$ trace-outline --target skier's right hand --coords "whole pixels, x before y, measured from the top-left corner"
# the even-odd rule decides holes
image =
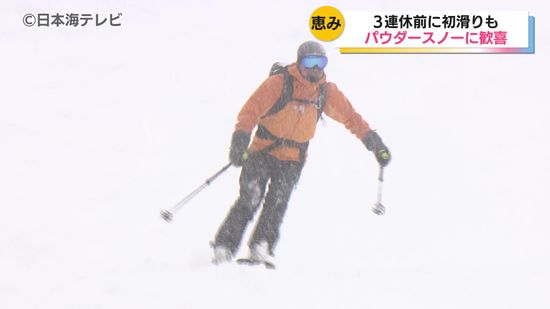
[[[242,166],[244,161],[248,158],[249,153],[248,152],[248,145],[250,141],[250,134],[243,131],[235,131],[232,136],[229,158],[231,163],[236,166]]]

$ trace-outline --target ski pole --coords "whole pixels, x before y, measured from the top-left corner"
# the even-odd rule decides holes
[[[381,165],[380,167],[378,179],[378,192],[377,201],[371,209],[374,214],[379,215],[384,215],[385,211],[385,207],[382,204],[382,185],[384,180],[383,177],[383,168]]]
[[[185,197],[178,203],[171,208],[167,210],[161,210],[160,215],[161,213],[161,218],[168,222],[169,222],[173,219],[173,215],[193,198],[199,193],[207,186],[230,167],[233,163],[228,163],[215,174],[209,178],[200,186],[194,190]]]

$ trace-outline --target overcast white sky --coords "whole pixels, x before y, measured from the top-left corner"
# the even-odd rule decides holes
[[[549,78],[548,5],[545,1],[331,1],[280,1],[273,3],[238,1],[87,1],[33,1],[0,2],[0,160],[0,308],[342,308],[549,308],[550,254],[549,236],[550,114],[546,92]],[[318,127],[298,189],[293,193],[277,253],[277,271],[228,265],[212,267],[208,244],[236,196],[239,170],[233,167],[179,212],[171,225],[160,220],[158,210],[171,207],[226,163],[229,143],[238,110],[263,79],[274,61],[293,62],[298,44],[312,38],[306,23],[313,10],[326,3],[343,10],[528,10],[536,19],[536,54],[527,55],[341,55],[328,43],[328,79],[336,83],[392,150],[395,159],[387,170],[383,201],[387,208],[387,216],[377,217],[368,210],[376,199],[377,166],[373,157],[356,138],[331,119]],[[26,13],[122,14],[120,27],[83,27],[78,29],[28,28],[21,23]]]

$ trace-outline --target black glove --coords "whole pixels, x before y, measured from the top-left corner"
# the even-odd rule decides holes
[[[388,165],[391,159],[391,155],[388,148],[385,146],[380,137],[375,131],[372,131],[367,134],[363,140],[363,142],[368,150],[373,152],[379,164],[383,167]]]
[[[230,161],[233,165],[238,166],[242,166],[243,162],[247,159],[248,155],[248,145],[250,141],[250,134],[243,131],[235,131],[232,136],[232,138],[229,156]]]

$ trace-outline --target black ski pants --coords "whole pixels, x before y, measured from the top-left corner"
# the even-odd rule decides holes
[[[266,241],[272,255],[279,237],[279,231],[292,192],[300,176],[304,163],[293,161],[281,161],[266,153],[260,152],[253,154],[244,162],[239,180],[240,186],[239,197],[230,210],[215,236],[214,246],[222,245],[230,249],[233,254],[237,252],[248,223],[253,219],[256,212],[260,207],[262,200],[264,200],[263,207],[249,242],[249,246]]]

